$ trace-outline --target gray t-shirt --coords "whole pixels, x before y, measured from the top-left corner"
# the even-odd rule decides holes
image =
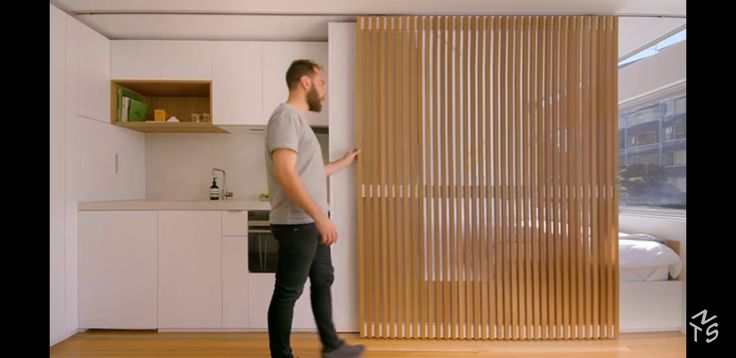
[[[286,193],[276,179],[273,172],[272,151],[281,148],[286,148],[297,152],[296,170],[312,199],[327,213],[327,182],[324,163],[319,142],[308,122],[296,110],[285,103],[281,103],[272,114],[269,120],[266,131],[266,160],[267,178],[271,199],[270,224],[301,224],[315,222],[312,218],[287,197]]]

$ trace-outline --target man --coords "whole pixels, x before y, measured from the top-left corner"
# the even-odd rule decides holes
[[[268,312],[268,325],[271,357],[294,357],[290,345],[290,337],[294,306],[301,293],[308,276],[311,284],[311,305],[323,347],[322,357],[361,357],[364,350],[362,345],[348,345],[337,336],[332,317],[331,286],[334,280],[334,269],[331,262],[330,246],[338,240],[337,229],[328,216],[326,177],[354,163],[358,152],[357,148],[352,150],[339,160],[325,165],[323,161],[319,143],[304,115],[309,111],[319,112],[326,95],[326,85],[319,65],[308,60],[295,60],[286,72],[286,82],[289,89],[288,101],[279,105],[270,118],[266,132],[266,158],[268,186],[271,193],[271,207],[270,217],[271,229],[279,245],[276,281]]]

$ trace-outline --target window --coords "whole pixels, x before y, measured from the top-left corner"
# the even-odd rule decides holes
[[[669,126],[665,127],[665,140],[671,140],[682,139],[686,137],[686,126],[683,124],[675,124],[677,125]]]
[[[634,155],[630,156],[628,160],[630,164],[655,164],[653,165],[659,164],[659,158],[658,154],[649,154],[645,155]]]
[[[630,147],[642,145],[653,144],[658,142],[657,137],[657,131],[650,131],[636,134],[629,134],[630,142]]]
[[[664,166],[686,166],[686,154],[685,150],[679,150],[671,152],[664,153]]]
[[[631,113],[628,119],[628,126],[633,126],[649,122],[657,121],[661,117],[658,105],[645,108],[639,109]]]
[[[685,85],[674,88],[666,89],[642,99],[619,105],[619,135],[626,140],[619,141],[619,203],[621,208],[651,207],[684,209],[686,204],[686,92]]]

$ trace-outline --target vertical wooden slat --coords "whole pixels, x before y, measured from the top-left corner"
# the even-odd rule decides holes
[[[473,237],[471,252],[473,256],[473,266],[472,271],[474,298],[473,313],[473,339],[482,338],[483,328],[486,324],[486,315],[483,314],[484,310],[482,298],[485,297],[481,291],[482,287],[481,260],[486,261],[483,255],[481,235],[482,226],[480,220],[482,207],[480,201],[480,188],[481,182],[479,176],[482,166],[478,151],[483,151],[478,137],[482,138],[481,120],[482,102],[480,83],[482,48],[482,38],[481,34],[482,24],[478,24],[478,17],[474,16],[471,19],[471,54],[470,58],[471,100],[471,133],[472,137],[471,146],[471,199],[473,216],[472,239]]]
[[[413,277],[411,270],[412,262],[419,257],[413,255],[411,244],[416,237],[412,230],[412,219],[410,211],[411,197],[410,172],[413,168],[410,158],[412,144],[417,142],[412,140],[410,129],[413,119],[410,115],[409,110],[411,106],[409,88],[410,84],[409,49],[409,17],[402,17],[402,31],[400,35],[402,42],[402,94],[401,98],[403,131],[402,132],[402,153],[403,157],[401,193],[403,208],[402,223],[403,232],[401,239],[403,246],[402,254],[398,259],[404,263],[402,274],[404,294],[404,315],[402,319],[402,337],[411,336],[411,324],[415,319],[411,314],[412,305],[411,300],[412,286],[411,281]]]
[[[428,188],[431,199],[428,201],[431,206],[427,208],[427,212],[432,212],[431,249],[431,259],[427,266],[431,271],[430,287],[428,289],[430,308],[427,319],[429,323],[427,330],[429,337],[436,338],[438,333],[437,327],[441,300],[438,287],[439,277],[437,273],[440,268],[438,257],[437,243],[439,234],[438,188],[437,179],[438,166],[436,153],[438,147],[436,129],[439,125],[436,108],[439,102],[433,94],[438,90],[437,81],[437,55],[431,55],[430,49],[434,49],[430,40],[437,37],[435,32],[437,18],[422,17],[424,33],[424,57],[427,67],[424,72],[427,83],[425,87],[425,95],[426,103],[425,108],[427,121],[425,125],[428,135],[427,139],[431,146],[427,145],[426,155],[431,166],[426,172],[432,172],[432,187]],[[430,76],[430,59],[433,70]]]
[[[394,85],[395,89],[393,119],[394,142],[395,140],[394,153],[396,157],[394,164],[393,199],[394,203],[395,233],[394,239],[396,255],[395,259],[396,293],[396,318],[395,328],[397,337],[404,337],[402,323],[405,319],[403,306],[404,300],[404,265],[405,257],[403,246],[405,236],[403,235],[406,222],[402,220],[404,202],[402,193],[403,185],[402,179],[404,170],[403,159],[404,135],[403,124],[406,119],[402,116],[403,104],[402,77],[404,70],[402,58],[403,46],[401,32],[402,17],[398,16],[394,18],[394,43],[395,53],[394,57],[395,65]]]
[[[510,123],[509,164],[513,168],[511,172],[514,178],[509,177],[511,211],[509,212],[511,232],[511,280],[512,335],[514,339],[518,339],[523,318],[521,311],[521,285],[520,278],[521,272],[519,252],[521,245],[521,224],[520,220],[521,192],[519,182],[521,178],[520,169],[520,159],[519,134],[520,130],[519,105],[519,98],[518,94],[520,83],[520,50],[519,35],[520,17],[513,17],[509,30],[509,52],[511,72],[513,75],[513,79],[509,86],[510,108]]]
[[[577,66],[576,43],[576,16],[569,16],[568,21],[568,71],[567,75],[568,83],[566,87],[568,110],[566,123],[567,127],[567,144],[568,182],[567,186],[568,192],[568,250],[569,254],[568,259],[570,283],[570,298],[569,305],[570,315],[569,338],[575,338],[577,331],[577,285],[577,257],[576,253],[577,243],[577,202],[576,193],[577,183],[576,178],[577,156],[577,142],[576,121],[578,109],[578,102],[576,97],[577,87]]]
[[[571,232],[572,262],[572,292],[573,297],[571,301],[573,316],[573,338],[578,338],[581,334],[582,309],[583,303],[581,299],[580,269],[580,252],[582,248],[580,242],[581,229],[580,218],[582,211],[580,195],[580,168],[582,164],[580,160],[580,53],[580,16],[572,16],[572,27],[570,34],[572,40],[570,53],[573,57],[570,89],[572,104],[570,119],[572,123],[570,127],[571,143],[570,149],[572,154],[572,168],[570,172],[572,177],[572,201],[573,205],[570,212],[572,233]]]
[[[439,186],[438,181],[438,129],[440,121],[437,115],[437,108],[439,101],[436,94],[438,90],[437,79],[437,63],[436,46],[430,46],[430,39],[432,32],[437,30],[437,17],[428,18],[423,17],[423,25],[425,36],[424,60],[432,62],[426,62],[425,77],[432,84],[425,87],[425,93],[426,103],[425,110],[430,121],[426,123],[428,138],[432,138],[432,148],[427,147],[427,155],[431,162],[433,171],[430,203],[433,211],[432,219],[433,223],[432,234],[432,246],[433,260],[431,260],[431,273],[429,294],[430,309],[428,313],[428,321],[432,323],[427,328],[429,336],[433,338],[437,337],[440,313],[442,307],[438,284],[441,282],[438,270],[444,265],[440,265],[438,245],[440,232],[439,225],[438,190]],[[430,117],[430,102],[432,106],[431,117]],[[430,77],[430,68],[434,69]],[[437,39],[436,32],[432,38]],[[432,54],[430,57],[430,49],[432,49]]]
[[[419,269],[420,263],[424,256],[419,246],[424,237],[422,229],[426,224],[426,218],[423,219],[420,226],[420,213],[418,204],[419,190],[417,184],[422,172],[422,163],[418,154],[423,146],[422,140],[423,136],[419,133],[418,120],[416,91],[418,82],[417,73],[421,68],[416,62],[416,16],[411,16],[406,19],[407,27],[406,37],[408,52],[408,64],[407,68],[408,76],[408,117],[410,121],[408,138],[410,143],[416,143],[416,146],[409,145],[409,164],[411,168],[408,177],[409,213],[407,219],[410,224],[409,236],[410,248],[407,254],[412,256],[409,271],[409,277],[411,281],[410,306],[411,310],[410,329],[410,337],[422,338],[419,322],[423,322],[420,318],[420,307],[426,307],[421,302],[419,295],[420,287],[424,280],[422,273]]]
[[[561,228],[560,232],[562,244],[561,258],[562,270],[562,281],[557,283],[562,284],[562,337],[570,339],[570,232],[568,216],[570,204],[570,196],[569,192],[570,178],[568,171],[570,160],[568,142],[568,131],[567,122],[569,117],[567,92],[569,63],[568,62],[568,33],[569,17],[563,16],[561,20],[560,29],[560,83],[557,94],[560,102],[559,133],[560,161],[560,189],[561,193],[560,212],[560,219]]]
[[[601,127],[600,138],[602,157],[601,167],[602,173],[600,181],[603,201],[602,210],[602,221],[601,225],[603,230],[601,238],[602,248],[601,262],[602,266],[601,272],[602,276],[601,284],[602,288],[602,304],[603,316],[601,322],[603,335],[610,337],[610,299],[611,291],[609,285],[608,267],[609,263],[610,248],[605,239],[608,234],[608,230],[610,213],[608,206],[609,197],[607,183],[605,178],[608,173],[607,168],[609,164],[607,159],[608,153],[606,140],[608,128],[606,121],[608,109],[608,104],[603,93],[602,100]],[[603,84],[608,81],[606,74],[605,61],[608,46],[607,39],[607,33],[609,26],[607,18],[604,18],[602,32],[601,30],[602,39],[601,56],[600,58],[603,65],[600,70],[600,77]]]
[[[381,293],[381,300],[382,312],[379,329],[379,336],[384,337],[388,336],[389,313],[389,300],[387,288],[389,281],[387,264],[388,252],[387,248],[388,234],[387,228],[388,224],[387,215],[387,164],[388,160],[386,147],[387,143],[387,113],[386,98],[387,94],[386,73],[387,60],[386,39],[386,28],[387,18],[380,18],[379,23],[380,65],[380,77],[379,88],[382,89],[381,94],[379,111],[380,147],[380,171],[378,185],[378,191],[379,195],[381,220],[380,222],[381,230],[380,240],[381,252],[380,268],[382,272],[382,279],[378,288]]]
[[[366,31],[363,31],[364,21],[364,17],[357,17],[357,23],[358,31],[356,31],[356,67],[358,71],[356,74],[356,124],[357,131],[356,136],[358,148],[364,148],[364,143],[363,138],[365,131],[364,125],[365,121],[363,117],[363,103],[368,102],[362,97],[365,84],[363,78],[365,71],[363,71],[363,38]],[[361,337],[366,337],[366,330],[365,326],[366,318],[365,311],[366,301],[364,297],[366,284],[365,279],[366,274],[365,265],[365,261],[366,255],[364,247],[365,238],[364,233],[364,207],[365,198],[359,193],[358,218],[358,230],[357,234],[358,246],[358,269],[359,277],[358,288],[359,310],[359,333]],[[363,180],[364,160],[357,161],[357,174],[356,181],[359,192],[364,184]]]
[[[508,249],[509,240],[508,204],[509,193],[508,192],[508,183],[506,179],[509,172],[507,164],[507,125],[508,121],[507,104],[507,78],[509,70],[507,64],[506,51],[508,31],[506,30],[508,16],[501,17],[499,34],[500,38],[500,50],[499,61],[500,73],[499,86],[500,109],[498,121],[499,121],[499,130],[498,134],[499,138],[500,178],[499,184],[501,188],[500,219],[501,232],[500,236],[501,242],[500,249],[502,253],[501,262],[503,303],[504,312],[503,323],[502,338],[509,339],[512,324],[511,319],[510,293],[511,281],[509,268],[510,257]]]
[[[468,123],[470,120],[468,114],[468,86],[469,88],[468,73],[469,27],[468,16],[461,17],[463,29],[460,32],[463,44],[461,52],[459,53],[462,63],[462,75],[460,83],[462,102],[462,115],[459,122],[461,126],[461,137],[462,141],[460,154],[462,159],[459,164],[461,164],[460,179],[460,198],[463,203],[462,210],[461,241],[462,245],[461,250],[461,260],[460,273],[463,275],[458,277],[458,284],[461,285],[461,300],[464,296],[464,308],[461,312],[461,316],[460,325],[462,338],[468,338],[469,334],[469,327],[472,323],[469,312],[472,306],[472,295],[469,277],[470,248],[469,247],[470,239],[469,234],[471,222],[469,214],[469,205],[468,188],[469,182],[468,174],[469,136]]]
[[[534,319],[533,292],[533,276],[532,263],[534,259],[534,242],[532,234],[531,205],[532,190],[531,179],[533,175],[532,168],[533,151],[531,146],[530,133],[533,124],[531,114],[532,109],[530,92],[532,76],[530,60],[531,56],[531,17],[524,16],[522,37],[524,44],[522,48],[522,64],[523,68],[522,97],[520,101],[522,105],[523,131],[522,145],[524,162],[523,167],[524,188],[523,195],[523,223],[522,227],[524,231],[524,271],[526,324],[524,338],[530,340],[533,336]]]
[[[608,320],[608,297],[609,293],[608,288],[607,270],[608,258],[608,246],[605,239],[607,232],[608,221],[607,196],[607,187],[604,179],[607,172],[606,168],[607,164],[606,159],[605,136],[607,128],[605,121],[607,109],[607,104],[605,98],[605,92],[599,92],[600,100],[598,143],[599,155],[599,176],[600,224],[599,236],[600,248],[600,272],[601,310],[600,325],[601,335],[605,337],[609,337]],[[605,63],[604,58],[606,51],[606,34],[607,28],[606,23],[606,19],[602,17],[599,33],[600,42],[599,51],[599,59],[603,65],[596,74],[602,83],[606,83],[605,72]]]
[[[375,241],[372,208],[372,198],[369,194],[372,184],[372,169],[375,165],[375,157],[373,151],[372,133],[373,127],[373,93],[373,55],[376,51],[373,47],[373,36],[369,29],[372,25],[372,17],[363,17],[364,30],[362,36],[364,40],[365,49],[364,53],[368,60],[359,62],[364,66],[357,71],[365,73],[365,104],[360,106],[366,110],[366,119],[363,124],[366,131],[364,138],[364,147],[360,147],[364,152],[361,159],[365,168],[363,181],[364,185],[361,189],[364,205],[363,226],[366,230],[364,237],[364,247],[366,252],[364,269],[366,273],[366,287],[364,296],[366,316],[364,337],[373,337],[372,329],[373,329],[375,301],[372,294],[374,290],[374,272],[369,268],[374,267],[374,254],[372,245]]]
[[[539,165],[538,178],[539,231],[540,249],[540,303],[540,339],[550,339],[549,328],[551,324],[549,309],[548,282],[548,268],[550,264],[548,248],[550,243],[548,209],[547,186],[548,182],[547,175],[547,163],[546,156],[548,152],[547,143],[547,128],[546,121],[548,117],[546,113],[549,106],[547,99],[548,72],[546,66],[549,61],[549,49],[547,25],[547,17],[537,17],[537,63],[537,84],[536,91],[538,118],[537,116],[538,135],[538,149],[537,153]]]
[[[618,217],[617,213],[618,205],[618,192],[615,187],[616,183],[615,179],[618,168],[617,141],[617,104],[615,100],[618,89],[616,58],[618,58],[618,38],[616,35],[618,32],[618,17],[610,16],[611,28],[608,32],[609,52],[606,58],[606,67],[608,72],[609,86],[604,87],[607,91],[606,99],[609,101],[609,111],[607,117],[607,122],[609,126],[609,133],[610,137],[608,157],[611,163],[608,167],[610,171],[606,177],[611,195],[611,199],[609,205],[612,221],[609,227],[609,236],[607,238],[609,244],[612,248],[613,253],[611,256],[610,270],[612,274],[611,283],[613,287],[613,293],[611,297],[613,312],[611,319],[613,323],[613,332],[610,338],[618,338],[619,332],[619,285],[618,252],[617,236],[618,228]]]
[[[381,166],[379,142],[380,137],[379,132],[380,119],[379,106],[380,101],[379,96],[380,42],[380,31],[378,31],[379,22],[379,18],[373,17],[371,22],[372,36],[371,54],[372,80],[371,96],[372,102],[371,110],[372,118],[371,122],[372,132],[371,140],[373,152],[372,154],[373,164],[371,172],[370,199],[373,212],[371,218],[373,238],[373,271],[372,275],[374,279],[372,290],[373,294],[373,305],[372,337],[378,337],[378,327],[380,320],[380,315],[379,311],[380,303],[380,290],[379,283],[381,279],[381,265],[379,252],[381,235],[379,198],[378,200],[379,169]]]
[[[395,214],[396,210],[395,189],[395,177],[396,163],[395,159],[396,137],[396,119],[394,111],[395,88],[396,84],[395,63],[395,44],[394,17],[387,17],[386,37],[387,41],[386,45],[387,69],[386,73],[387,91],[386,125],[385,130],[387,145],[386,166],[387,164],[386,191],[387,216],[388,222],[386,244],[388,254],[387,261],[388,281],[387,290],[388,317],[387,336],[396,336],[396,300],[397,296],[396,283],[396,235]]]
[[[540,252],[539,195],[538,183],[539,167],[538,154],[539,142],[539,98],[538,94],[539,82],[539,76],[537,64],[540,63],[538,56],[540,45],[537,41],[538,17],[534,16],[529,18],[528,30],[529,68],[530,77],[529,82],[529,123],[530,127],[529,131],[528,144],[530,159],[530,170],[529,174],[530,196],[530,238],[532,242],[532,295],[531,295],[533,315],[532,322],[531,339],[541,339],[540,330],[541,313],[540,300],[540,291],[541,287],[539,270],[541,257]]]
[[[591,328],[592,322],[591,317],[592,313],[591,274],[592,269],[591,262],[591,256],[587,254],[590,250],[590,233],[591,225],[590,214],[591,208],[590,201],[591,185],[591,177],[590,173],[591,163],[590,154],[592,150],[590,125],[592,118],[590,108],[591,97],[590,76],[590,54],[589,49],[591,48],[590,39],[591,17],[585,16],[584,21],[582,55],[582,79],[583,83],[582,102],[582,145],[583,163],[582,167],[583,189],[582,193],[583,195],[583,248],[581,255],[585,261],[583,270],[584,274],[584,309],[583,334],[581,338],[593,338]]]
[[[371,302],[369,307],[370,313],[370,337],[376,337],[376,323],[378,319],[377,308],[379,303],[378,296],[378,270],[379,264],[376,249],[376,245],[378,242],[376,232],[376,215],[378,212],[374,195],[375,185],[375,177],[378,167],[378,158],[375,132],[378,118],[376,112],[376,92],[378,88],[376,81],[378,61],[376,61],[378,54],[378,50],[376,44],[377,31],[375,31],[376,19],[372,17],[368,17],[369,37],[369,66],[370,70],[368,78],[369,85],[367,87],[367,91],[370,105],[365,105],[368,109],[370,116],[367,124],[369,129],[368,131],[367,140],[370,146],[369,151],[370,169],[367,174],[366,199],[368,203],[367,208],[368,213],[366,221],[370,227],[367,234],[373,234],[370,247],[371,255],[370,259],[371,267],[376,269],[366,269],[372,279],[369,283],[369,297],[367,300]]]
[[[403,299],[399,301],[399,336],[403,338],[410,334],[410,326],[411,318],[409,314],[411,294],[409,282],[412,273],[407,269],[411,266],[411,262],[414,258],[408,248],[411,237],[411,222],[409,218],[408,183],[409,158],[408,137],[409,132],[408,127],[411,120],[409,116],[409,101],[407,97],[408,92],[409,78],[408,52],[409,48],[408,42],[408,19],[405,15],[399,18],[399,30],[398,37],[401,44],[401,65],[399,85],[401,93],[398,98],[399,115],[397,119],[400,129],[399,142],[401,146],[401,163],[398,168],[401,175],[399,179],[399,195],[401,206],[399,229],[400,233],[397,239],[402,244],[397,255],[401,267],[399,271],[399,290]]]
[[[609,199],[608,190],[608,184],[606,180],[608,173],[608,162],[604,161],[602,163],[602,174],[600,180],[603,198],[603,203],[602,207],[603,215],[602,219],[603,233],[601,237],[602,246],[601,265],[601,285],[603,292],[601,296],[602,300],[602,308],[604,311],[601,323],[604,337],[611,337],[611,331],[610,327],[611,321],[611,305],[610,295],[613,293],[609,286],[610,279],[608,273],[609,258],[611,251],[606,239],[610,222],[611,213],[608,204]],[[606,142],[608,139],[608,124],[606,123],[608,112],[608,102],[605,97],[605,93],[603,93],[601,106],[604,108],[601,114],[601,148],[604,158],[608,156],[608,146]],[[601,34],[603,38],[601,58],[603,65],[601,69],[601,77],[604,83],[608,82],[607,73],[605,68],[608,49],[608,37],[607,33],[610,26],[607,18],[605,18]]]
[[[554,331],[554,339],[560,339],[564,338],[562,328],[563,324],[562,299],[562,239],[561,230],[562,226],[561,213],[561,196],[560,163],[562,159],[560,155],[560,129],[559,125],[560,111],[559,93],[560,87],[560,57],[561,17],[555,16],[552,23],[552,81],[550,91],[551,120],[550,147],[552,170],[551,188],[552,212],[552,220],[554,235],[554,280],[552,286],[555,290],[554,301],[555,322]]]
[[[483,232],[485,236],[486,248],[484,252],[486,259],[484,260],[485,266],[483,270],[484,276],[484,281],[483,293],[486,297],[483,303],[483,307],[487,308],[487,315],[488,319],[484,338],[495,338],[494,332],[495,324],[495,281],[493,277],[495,270],[493,252],[494,254],[494,238],[493,231],[495,226],[492,221],[493,198],[492,193],[492,164],[491,147],[492,143],[491,130],[492,125],[491,118],[491,85],[493,73],[490,65],[493,60],[491,56],[491,26],[492,17],[485,17],[484,26],[484,58],[483,65],[484,73],[483,77],[484,93],[484,115],[483,119],[484,127],[484,135],[483,140],[485,152],[484,163],[485,171],[483,197],[485,205]]]
[[[599,208],[602,202],[600,196],[599,168],[601,161],[599,147],[598,143],[601,143],[598,136],[600,116],[599,103],[600,91],[595,91],[591,96],[591,139],[597,144],[592,146],[591,151],[592,161],[591,168],[593,180],[592,193],[592,227],[591,231],[592,235],[591,242],[592,272],[591,271],[592,281],[591,287],[592,291],[592,308],[593,336],[597,338],[601,338],[600,327],[601,318],[600,313],[600,277],[599,275],[600,253],[598,244],[601,238],[601,227],[599,224]],[[598,89],[598,60],[599,51],[598,42],[600,31],[600,17],[594,17],[593,26],[593,33],[591,37],[592,44],[590,48],[591,57],[594,59],[591,63],[591,89]]]
[[[460,157],[460,128],[461,124],[460,85],[460,42],[461,24],[459,16],[452,16],[453,39],[452,52],[454,56],[452,63],[454,71],[452,92],[454,95],[454,101],[451,107],[454,111],[451,122],[453,126],[451,172],[450,178],[451,194],[451,225],[452,229],[451,233],[450,266],[450,281],[452,289],[451,320],[451,337],[456,338],[460,337],[459,333],[460,313],[463,309],[464,304],[462,295],[459,285],[460,252],[459,247],[461,225],[458,224],[460,220],[459,209],[459,202],[458,186],[460,185],[459,176],[461,162]]]
[[[495,309],[497,313],[496,334],[498,338],[505,338],[505,334],[507,318],[504,290],[506,284],[504,264],[504,250],[505,230],[503,210],[504,203],[503,198],[503,187],[502,176],[505,172],[503,167],[502,154],[501,132],[503,128],[503,82],[505,74],[502,57],[504,56],[502,38],[502,29],[505,25],[504,16],[498,16],[494,18],[493,39],[493,56],[494,60],[493,71],[494,75],[493,92],[494,107],[492,120],[493,126],[493,155],[495,207],[494,219],[495,231],[495,274],[496,288],[495,292],[497,304]]]
[[[449,55],[446,50],[449,39],[448,30],[450,26],[449,18],[442,16],[437,27],[437,34],[433,42],[433,57],[439,55],[440,71],[439,76],[440,98],[433,98],[440,103],[440,111],[436,135],[439,155],[437,155],[439,170],[441,176],[437,199],[438,207],[436,212],[439,217],[441,232],[438,236],[438,249],[440,261],[438,263],[441,280],[439,280],[442,290],[442,294],[439,305],[441,309],[441,315],[436,325],[440,327],[440,337],[445,338],[451,338],[451,318],[450,314],[451,310],[450,268],[451,264],[449,250],[451,241],[449,223],[450,212],[449,177],[448,173],[449,163],[448,142],[447,138],[450,131],[450,83],[447,79],[448,67],[447,59]]]
[[[534,328],[538,319],[538,313],[535,309],[533,297],[536,290],[536,255],[536,243],[532,234],[532,227],[537,228],[534,219],[532,201],[534,190],[532,178],[536,175],[533,159],[536,154],[533,147],[531,135],[534,127],[532,102],[533,98],[532,85],[533,77],[531,60],[532,56],[532,17],[526,16],[524,27],[524,64],[526,77],[524,83],[524,89],[523,96],[525,125],[523,146],[525,162],[524,167],[525,188],[524,195],[524,216],[525,222],[524,226],[526,243],[525,247],[526,299],[527,318],[526,323],[526,339],[534,338]]]

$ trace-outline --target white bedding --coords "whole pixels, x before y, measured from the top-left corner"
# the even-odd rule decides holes
[[[644,281],[667,280],[668,276],[675,280],[678,276],[681,269],[681,261],[679,256],[669,247],[650,235],[642,234],[633,234],[619,233],[619,261],[620,277],[621,281]]]

